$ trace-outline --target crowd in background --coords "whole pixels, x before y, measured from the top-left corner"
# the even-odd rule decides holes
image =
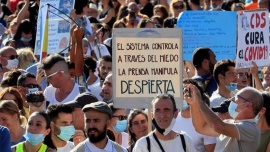
[[[228,11],[255,10],[261,8],[269,9],[269,0],[261,0],[242,1],[236,0],[158,0],[154,1],[146,0],[91,0],[75,0],[74,10],[66,13],[71,17],[73,24],[70,29],[71,47],[68,55],[53,53],[47,56],[41,62],[34,52],[40,0],[2,0],[0,6],[0,33],[1,37],[0,60],[0,152],[21,151],[28,152],[41,151],[57,151],[61,152],[74,151],[119,151],[133,151],[138,152],[155,151],[197,151],[201,152],[224,151],[238,151],[263,152],[270,151],[270,95],[269,91],[270,81],[270,66],[263,67],[261,71],[253,61],[253,68],[235,69],[235,62],[229,59],[217,61],[214,51],[208,48],[198,48],[193,52],[192,61],[183,61],[184,69],[183,68],[184,101],[175,101],[173,96],[169,94],[156,95],[152,102],[152,115],[148,115],[146,109],[125,109],[113,107],[113,81],[112,64],[115,59],[111,58],[113,53],[112,44],[112,28],[175,28],[180,12],[201,10],[208,11]],[[82,52],[82,58],[73,55],[72,47],[77,52]],[[176,102],[183,102],[182,110],[176,108]],[[69,4],[70,0],[62,0],[65,5]],[[80,65],[79,59],[83,60],[84,65]],[[150,128],[148,121],[154,126]],[[82,70],[78,76],[78,69]],[[148,130],[153,130],[150,134]]]

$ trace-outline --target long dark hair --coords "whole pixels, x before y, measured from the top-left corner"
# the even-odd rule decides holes
[[[18,28],[16,33],[13,38],[13,40],[18,40],[22,37],[21,35],[23,31],[25,34],[29,34],[30,33],[34,34],[34,27],[32,23],[27,19],[23,20],[21,22],[18,26]]]
[[[44,140],[43,142],[44,144],[53,149],[57,150],[56,146],[54,145],[52,140],[51,137],[51,130],[50,132],[47,136],[46,135]],[[51,129],[50,124],[50,119],[48,115],[49,114],[47,114],[44,112],[34,112],[34,113],[43,117],[44,117],[44,118],[46,122],[46,129]]]
[[[263,108],[264,106],[266,110],[265,115],[266,121],[269,127],[270,125],[270,93],[266,92],[263,92],[262,94],[264,103],[263,106]]]

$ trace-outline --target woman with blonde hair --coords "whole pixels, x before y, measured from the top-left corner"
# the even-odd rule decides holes
[[[20,113],[21,115],[26,117],[27,118],[28,118],[28,114],[27,114],[25,109],[24,108],[24,102],[23,98],[20,93],[18,89],[13,87],[8,87],[4,88],[4,89],[0,91],[0,100],[13,100],[17,105],[20,111]]]
[[[170,13],[171,17],[169,17],[164,20],[163,27],[166,28],[175,28],[176,26],[178,17],[180,13],[186,11],[187,7],[185,2],[182,0],[172,0],[170,4]]]
[[[18,66],[19,69],[26,69],[37,62],[37,60],[31,48],[27,47],[28,48],[22,48],[17,50],[18,58],[19,61]]]
[[[7,127],[9,129],[11,137],[11,146],[16,145],[17,143],[27,140],[22,136],[25,134],[25,130],[21,125],[25,118],[22,117],[24,116],[20,116],[19,108],[15,102],[11,100],[4,100],[0,102],[0,125]]]
[[[12,20],[9,25],[5,32],[6,37],[3,41],[3,45],[6,46],[12,38],[13,38],[17,31],[18,25],[17,20],[16,18]]]
[[[171,17],[176,18],[178,17],[181,12],[186,11],[187,8],[185,2],[182,0],[172,0],[170,4],[170,9]]]

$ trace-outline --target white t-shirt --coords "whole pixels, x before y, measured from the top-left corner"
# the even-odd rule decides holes
[[[66,145],[64,147],[60,147],[60,149],[58,146],[57,151],[58,152],[69,152],[70,151],[75,147],[73,142],[67,141]]]
[[[226,98],[222,96],[217,92],[219,91],[214,91],[211,97],[210,98],[210,108],[217,106],[219,106],[225,99],[226,101]]]
[[[95,95],[98,99],[100,101],[104,100],[103,99],[100,95],[101,91],[100,83],[100,79],[98,76],[98,78],[93,84],[89,85],[87,85],[87,87],[89,90],[91,94]]]
[[[47,87],[44,91],[44,95],[46,99],[46,100],[50,102],[49,105],[52,105],[60,103],[63,104],[70,101],[74,100],[75,97],[80,94],[79,87],[79,86],[76,82],[75,84],[72,91],[71,92],[65,99],[60,102],[56,100],[55,96],[56,88],[51,85]]]
[[[92,43],[90,43],[90,46],[93,51],[94,49],[94,52],[96,55],[98,61],[102,56],[109,55],[111,56],[107,48],[104,44],[99,44],[95,45]],[[90,51],[91,50],[87,51],[86,55],[87,53],[87,55],[91,55],[90,52]]]
[[[121,132],[122,137],[122,141],[121,146],[125,147],[125,148],[129,147],[128,142],[128,133],[124,132]]]
[[[110,139],[108,137],[108,141],[107,144],[104,149],[101,149],[97,147],[89,141],[88,137],[84,142],[84,152],[117,152],[117,150],[116,150],[114,145]],[[124,152],[128,152],[127,149],[126,149],[122,147],[123,151]],[[73,152],[73,151],[74,150],[70,151]]]
[[[180,135],[177,135],[174,139],[170,140],[160,140],[159,138],[159,141],[165,151],[166,152],[184,152],[181,140]],[[135,152],[149,152],[147,148],[147,144],[146,137],[147,136],[140,138],[136,143],[133,150]],[[162,152],[158,144],[154,138],[153,136],[153,132],[152,131],[149,135],[151,148],[151,152]],[[186,147],[186,152],[194,152],[196,151],[193,145],[191,138],[189,137],[185,134],[183,134],[185,139]]]
[[[177,116],[176,121],[172,130],[179,132],[184,132],[192,139],[193,143],[194,146],[197,152],[204,152],[206,151],[204,145],[213,144],[215,144],[217,141],[216,137],[214,137],[203,135],[197,132],[196,131],[193,126],[191,118],[183,118],[179,112],[178,118]]]

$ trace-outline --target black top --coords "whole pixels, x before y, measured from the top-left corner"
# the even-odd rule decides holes
[[[106,23],[112,30],[113,25],[116,20],[116,17],[112,17],[110,21]],[[104,18],[108,13],[110,9],[105,13],[103,15],[102,12],[99,16],[100,19]]]
[[[149,3],[145,5],[140,11],[141,14],[144,14],[147,15],[150,19],[153,15],[153,8],[154,6],[150,3]]]

